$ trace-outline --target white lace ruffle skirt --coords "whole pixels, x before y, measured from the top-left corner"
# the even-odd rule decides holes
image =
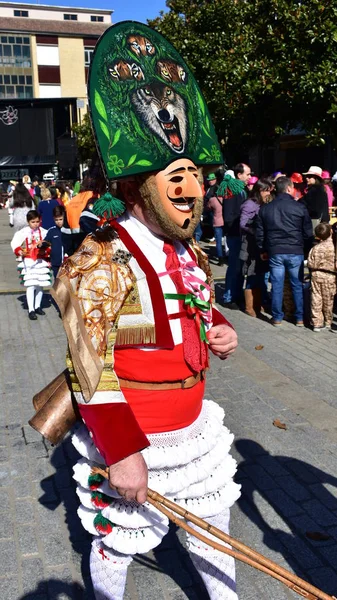
[[[34,259],[26,258],[24,260],[19,262],[17,266],[17,269],[19,273],[20,282],[26,287],[33,286],[38,286],[45,287],[51,284],[51,271],[50,266],[48,262],[42,259],[32,260]]]
[[[150,446],[142,452],[149,468],[149,487],[177,503],[202,518],[214,516],[231,507],[240,495],[240,486],[232,480],[236,470],[236,462],[229,452],[234,437],[223,424],[224,410],[212,401],[204,400],[202,410],[196,421],[188,427],[170,432],[148,435]],[[84,424],[74,434],[72,440],[75,447],[83,458],[74,466],[74,477],[77,483],[77,491],[81,504],[78,510],[78,514],[86,530],[96,536],[100,536],[105,546],[123,554],[145,553],[157,546],[168,531],[168,519],[150,504],[139,505],[135,502],[127,502],[109,487],[107,480],[98,475],[92,475],[91,470],[93,466],[105,466],[103,459],[95,447]]]

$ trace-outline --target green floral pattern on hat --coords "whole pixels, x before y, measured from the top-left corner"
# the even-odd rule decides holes
[[[112,26],[104,33],[97,44],[91,64],[88,87],[91,118],[97,146],[108,178],[113,179],[146,172],[161,170],[177,158],[189,158],[197,165],[222,165],[222,156],[212,122],[204,99],[191,72],[176,50],[162,35],[141,23],[126,21]]]

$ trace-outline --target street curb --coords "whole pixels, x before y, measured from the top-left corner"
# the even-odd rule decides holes
[[[0,290],[0,296],[5,295],[14,295],[25,294],[25,287],[21,288],[23,289],[17,290]],[[52,288],[44,288],[43,291],[46,292],[50,292],[50,289]]]

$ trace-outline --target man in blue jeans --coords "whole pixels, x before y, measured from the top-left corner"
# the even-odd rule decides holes
[[[276,197],[270,204],[262,205],[257,218],[256,235],[257,244],[260,250],[261,256],[266,261],[269,257],[270,277],[272,285],[272,325],[280,326],[284,316],[282,308],[285,271],[288,272],[295,305],[295,316],[296,326],[303,327],[303,275],[304,249],[309,250],[313,241],[313,232],[311,220],[305,206],[294,199],[294,185],[288,177],[282,176],[275,181]]]

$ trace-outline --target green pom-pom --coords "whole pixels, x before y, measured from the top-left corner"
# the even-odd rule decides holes
[[[102,515],[100,511],[96,516],[93,523],[96,530],[100,533],[105,535],[111,533],[112,529],[116,525],[104,517]]]
[[[104,478],[102,475],[98,474],[91,474],[88,479],[88,482],[90,489],[95,490],[101,485],[104,480]]]
[[[104,508],[108,506],[113,502],[113,498],[103,493],[97,491],[93,491],[91,494],[91,500],[95,507],[100,508]]]
[[[117,217],[124,213],[126,208],[124,202],[114,197],[108,192],[100,198],[95,201],[92,208],[92,212],[98,217],[107,219],[112,219]]]

